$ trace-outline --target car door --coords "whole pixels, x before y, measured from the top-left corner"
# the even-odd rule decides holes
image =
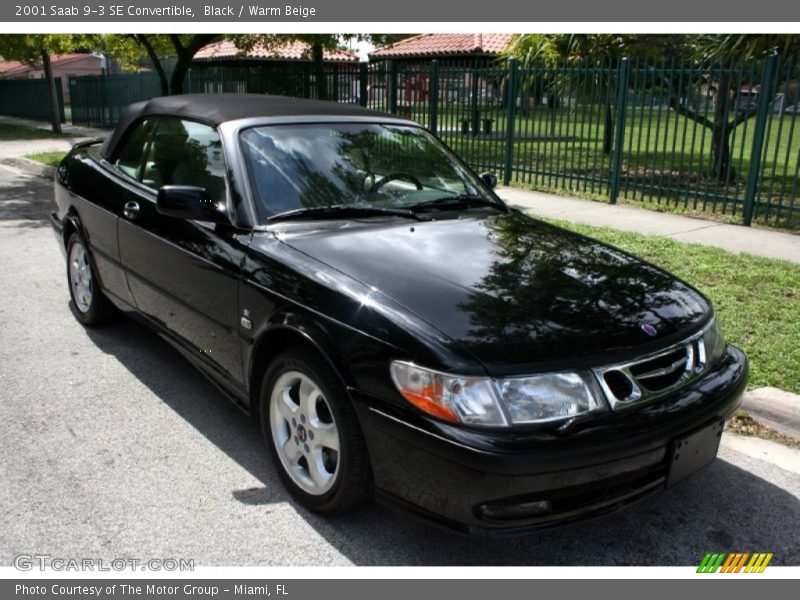
[[[181,219],[160,214],[156,207],[157,189],[165,184],[205,186],[212,198],[228,205],[225,167],[220,138],[215,129],[200,123],[168,117],[157,117],[138,177],[139,184],[126,198],[124,214],[119,226],[119,250],[129,286],[138,309],[170,332],[192,352],[231,383],[243,384],[240,341],[238,335],[238,281],[243,255],[249,236],[235,230],[209,222]]]
[[[108,161],[100,157],[95,147],[88,150],[93,160],[84,161],[78,173],[70,178],[70,188],[81,200],[76,203],[82,226],[83,234],[91,250],[95,266],[104,291],[129,305],[133,302],[120,261],[118,246],[118,223],[128,191],[135,181],[152,128],[152,121],[145,120],[132,125],[125,138],[117,155]]]

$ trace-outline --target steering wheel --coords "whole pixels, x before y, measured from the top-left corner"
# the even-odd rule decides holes
[[[414,184],[417,190],[423,190],[423,185],[417,177],[409,173],[401,172],[396,172],[385,176],[371,187],[368,193],[372,194],[376,193],[379,189],[387,183],[393,180],[405,180]]]

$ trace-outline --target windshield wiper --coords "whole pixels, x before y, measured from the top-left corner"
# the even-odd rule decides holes
[[[285,220],[322,219],[330,218],[339,219],[354,218],[366,216],[398,216],[418,220],[423,220],[410,209],[398,208],[389,208],[339,204],[335,205],[298,208],[278,213],[268,218],[268,223]]]
[[[407,208],[412,211],[442,208],[443,209],[452,209],[462,207],[466,208],[477,207],[491,207],[507,213],[507,208],[499,202],[488,199],[482,196],[466,194],[458,194],[460,195],[449,196],[419,203]]]

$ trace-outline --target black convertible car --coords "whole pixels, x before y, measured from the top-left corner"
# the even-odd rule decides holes
[[[520,533],[609,512],[673,484],[715,459],[725,418],[737,408],[747,377],[744,353],[724,342],[709,301],[690,285],[615,248],[528,217],[503,203],[493,192],[494,176],[477,175],[429,132],[413,122],[350,105],[253,95],[186,95],[130,105],[107,140],[77,144],[57,169],[53,225],[66,256],[71,312],[86,326],[102,324],[121,312],[141,320],[165,337],[259,424],[285,486],[303,506],[334,514],[372,497],[458,531],[488,535]]]

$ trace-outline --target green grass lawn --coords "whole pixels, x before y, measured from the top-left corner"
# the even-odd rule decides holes
[[[686,244],[663,238],[562,222],[552,221],[561,226],[601,240],[645,259],[669,271],[693,285],[710,297],[713,302],[722,328],[727,340],[745,351],[751,362],[750,388],[772,386],[800,394],[800,264],[743,254],[734,254],[720,249],[693,244]]]
[[[46,152],[34,153],[26,155],[25,158],[39,162],[52,167],[57,167],[66,154],[66,152],[60,151],[53,151],[51,152]]]
[[[57,134],[48,129],[43,129],[12,124],[0,123],[0,140],[23,140],[42,139],[64,137],[64,134]]]

